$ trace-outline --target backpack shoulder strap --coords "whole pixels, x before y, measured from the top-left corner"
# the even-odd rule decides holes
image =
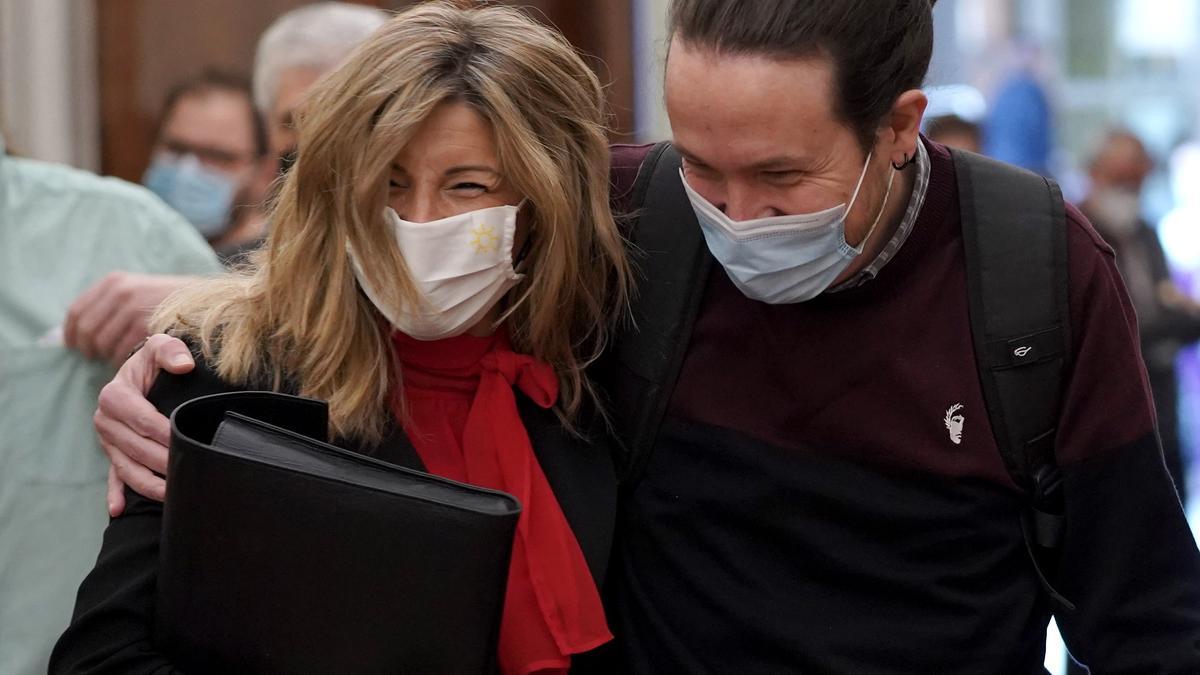
[[[1051,587],[1041,561],[1052,560],[1066,525],[1062,510],[1061,477],[1055,454],[1055,440],[1065,378],[1071,354],[1065,207],[1060,189],[1052,180],[972,153],[953,151],[959,194],[965,251],[970,318],[979,376],[991,426],[1003,460],[1012,479],[1028,496],[1029,508],[1021,521],[1027,544],[1044,587],[1055,600],[1069,608],[1073,606]]]
[[[618,472],[624,484],[635,483],[647,463],[683,361],[712,261],[679,177],[681,162],[678,152],[666,141],[655,146],[643,162],[634,186],[632,212],[634,219],[631,236],[638,284],[632,308],[632,324],[619,333],[613,348],[614,359],[602,370],[613,425],[621,446],[618,452]]]

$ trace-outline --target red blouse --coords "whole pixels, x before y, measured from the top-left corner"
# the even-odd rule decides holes
[[[397,332],[392,339],[400,362],[407,414],[400,415],[406,432],[427,470],[440,476],[509,493],[519,500],[523,508],[517,525],[499,641],[499,663],[505,675],[567,671],[572,654],[589,651],[611,639],[596,586],[573,533],[534,454],[515,401],[514,385],[540,407],[551,408],[558,395],[558,381],[550,365],[513,352],[504,330],[488,337],[462,336],[436,341],[420,341]]]

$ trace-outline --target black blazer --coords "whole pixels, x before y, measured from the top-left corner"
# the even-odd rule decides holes
[[[162,504],[125,489],[127,505],[123,515],[110,521],[96,565],[81,584],[71,622],[52,651],[49,673],[153,673],[157,675],[178,672],[163,655],[154,652],[152,634]],[[518,405],[536,456],[579,543],[598,586],[602,586],[612,544],[617,488],[610,448],[598,425],[591,425],[584,439],[567,432],[552,411],[542,410],[518,393]],[[161,372],[147,398],[166,416],[180,404],[199,396],[247,389],[223,382],[201,356],[196,355],[196,369],[182,377]],[[413,469],[425,470],[418,455],[399,425],[392,425],[383,441],[372,448],[337,438],[334,444]]]

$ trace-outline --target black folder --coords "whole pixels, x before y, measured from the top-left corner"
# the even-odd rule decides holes
[[[325,443],[328,412],[323,402],[266,392],[236,392],[198,398],[178,407],[171,417],[172,436],[155,609],[155,643],[186,673],[494,673],[499,625],[519,504],[511,495],[462,484],[390,464]]]

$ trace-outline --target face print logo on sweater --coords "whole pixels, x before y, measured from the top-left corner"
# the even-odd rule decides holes
[[[953,443],[957,445],[961,444],[962,440],[963,427],[965,422],[965,416],[960,413],[964,406],[960,403],[956,403],[949,408],[946,413],[944,419],[944,425],[949,433],[950,439]]]

